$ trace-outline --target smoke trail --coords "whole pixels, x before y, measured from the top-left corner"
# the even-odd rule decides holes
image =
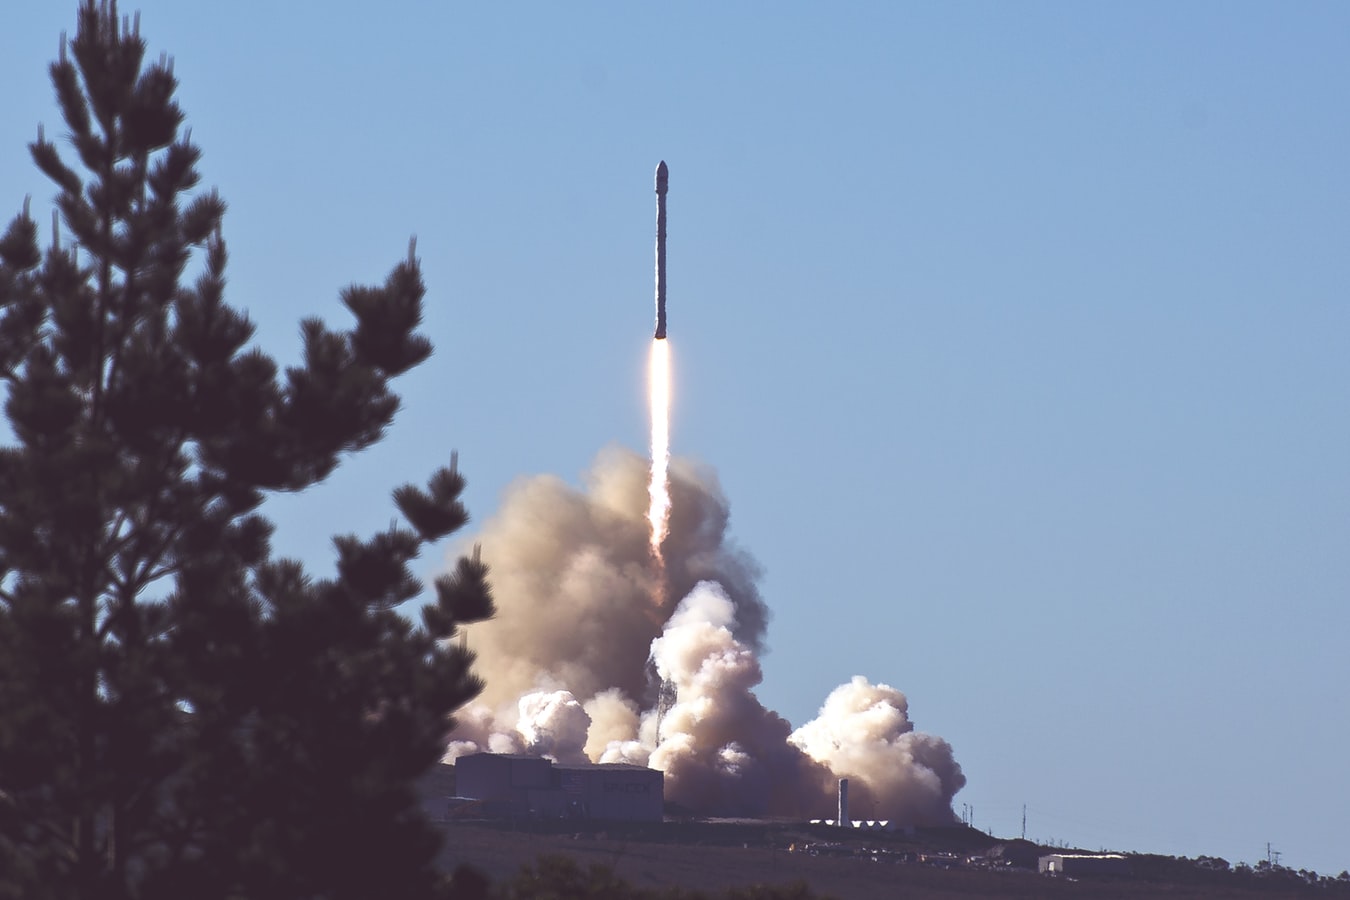
[[[698,814],[833,816],[832,786],[836,777],[850,777],[855,810],[870,818],[891,818],[907,824],[954,824],[951,798],[966,782],[947,742],[914,730],[906,697],[894,688],[858,677],[831,693],[816,719],[796,731],[755,697],[767,612],[757,590],[757,565],[728,539],[729,510],[711,471],[675,458],[669,467],[669,532],[662,546],[668,595],[682,602],[653,607],[657,577],[651,565],[649,463],[633,452],[614,448],[601,455],[579,491],[548,475],[518,481],[475,539],[491,569],[498,616],[473,628],[470,639],[486,687],[480,703],[463,711],[446,752],[447,761],[477,749],[652,765],[666,772],[666,798]],[[675,700],[657,728],[657,684],[673,684]]]
[[[659,606],[665,601],[660,591],[664,578],[663,546],[669,532],[670,499],[668,470],[670,457],[669,439],[670,391],[670,363],[669,342],[666,338],[652,341],[649,369],[649,395],[651,422],[651,462],[648,519],[650,527],[650,544],[658,575],[656,601]]]

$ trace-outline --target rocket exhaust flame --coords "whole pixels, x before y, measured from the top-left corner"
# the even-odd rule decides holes
[[[669,340],[652,340],[649,369],[649,395],[651,422],[651,458],[648,520],[650,527],[651,552],[658,568],[658,591],[664,570],[663,546],[669,531],[670,498],[668,469],[670,457],[669,439],[670,383],[671,374]],[[665,599],[658,596],[658,605]]]

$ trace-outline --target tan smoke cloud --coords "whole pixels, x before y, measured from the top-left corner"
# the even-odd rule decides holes
[[[532,753],[565,762],[584,760],[649,764],[666,772],[666,799],[702,814],[822,816],[832,811],[835,778],[850,776],[856,810],[917,825],[952,822],[951,798],[965,781],[946,741],[913,731],[903,693],[859,678],[833,692],[816,720],[798,730],[760,703],[754,692],[762,677],[758,658],[768,616],[757,589],[758,566],[728,540],[729,508],[710,470],[677,460],[672,466],[670,532],[665,544],[665,583],[658,586],[648,541],[647,461],[629,451],[611,448],[600,455],[579,491],[548,475],[520,480],[509,489],[501,508],[475,539],[488,566],[499,613],[494,620],[471,627],[468,639],[487,687],[479,702],[460,713],[446,759],[479,750]],[[658,711],[658,686],[664,681],[672,692]]]
[[[584,709],[592,719],[585,750],[588,759],[599,759],[611,745],[632,741],[639,732],[640,710],[635,702],[627,698],[615,687],[596,695],[586,702]]]
[[[647,662],[649,648],[670,611],[653,606],[658,593],[648,543],[646,460],[628,451],[610,449],[601,454],[579,492],[552,475],[521,479],[509,488],[501,508],[475,539],[489,567],[499,615],[471,629],[468,642],[480,658],[476,670],[487,682],[481,701],[495,710],[534,690],[564,688],[586,699],[613,687],[632,700],[644,700],[650,691]],[[713,476],[688,465],[676,465],[672,474],[673,507],[664,596],[680,598],[699,580],[714,579],[724,586],[742,614],[737,636],[757,646],[767,617],[755,585],[754,562],[727,542],[728,507]]]

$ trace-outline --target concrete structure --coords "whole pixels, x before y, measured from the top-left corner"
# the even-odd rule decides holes
[[[490,802],[517,815],[532,815],[547,818],[578,818],[598,820],[660,822],[663,817],[663,772],[639,766],[614,764],[561,766],[546,759],[516,755],[480,753],[461,757],[456,762],[456,794],[462,798]]]
[[[1120,854],[1077,854],[1066,853],[1041,856],[1039,860],[1039,870],[1040,874],[1065,875],[1129,875],[1131,871],[1127,858]]]

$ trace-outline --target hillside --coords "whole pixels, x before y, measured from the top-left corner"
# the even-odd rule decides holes
[[[545,855],[565,855],[586,866],[603,863],[635,887],[651,889],[678,887],[711,892],[735,886],[805,881],[819,894],[854,900],[877,898],[1108,898],[1164,897],[1179,900],[1191,898],[1350,897],[1350,880],[1267,866],[1231,869],[1226,861],[1203,857],[1193,860],[1145,854],[1128,854],[1129,875],[1067,878],[1039,875],[1036,866],[1041,855],[1090,851],[1043,847],[1022,840],[1003,840],[966,826],[918,829],[911,833],[849,831],[794,822],[681,818],[659,823],[603,823],[550,820],[495,821],[483,819],[447,820],[445,799],[454,793],[454,769],[446,765],[430,773],[421,784],[426,809],[444,828],[447,840],[439,862],[448,871],[467,863],[499,882]]]
[[[584,865],[603,863],[636,887],[658,889],[674,887],[709,891],[748,884],[805,881],[819,894],[859,900],[904,897],[914,898],[1131,898],[1145,896],[1188,898],[1303,896],[1350,897],[1350,880],[1323,879],[1312,885],[1291,870],[1216,871],[1195,861],[1132,854],[1130,876],[1059,878],[1037,874],[1033,861],[1043,853],[1057,852],[1019,841],[1002,842],[969,828],[924,830],[912,837],[854,832],[841,837],[835,829],[776,823],[669,822],[661,825],[613,825],[603,828],[558,822],[476,822],[444,822],[448,842],[440,861],[447,870],[466,862],[498,880],[514,875],[522,865],[548,854],[568,855]]]

